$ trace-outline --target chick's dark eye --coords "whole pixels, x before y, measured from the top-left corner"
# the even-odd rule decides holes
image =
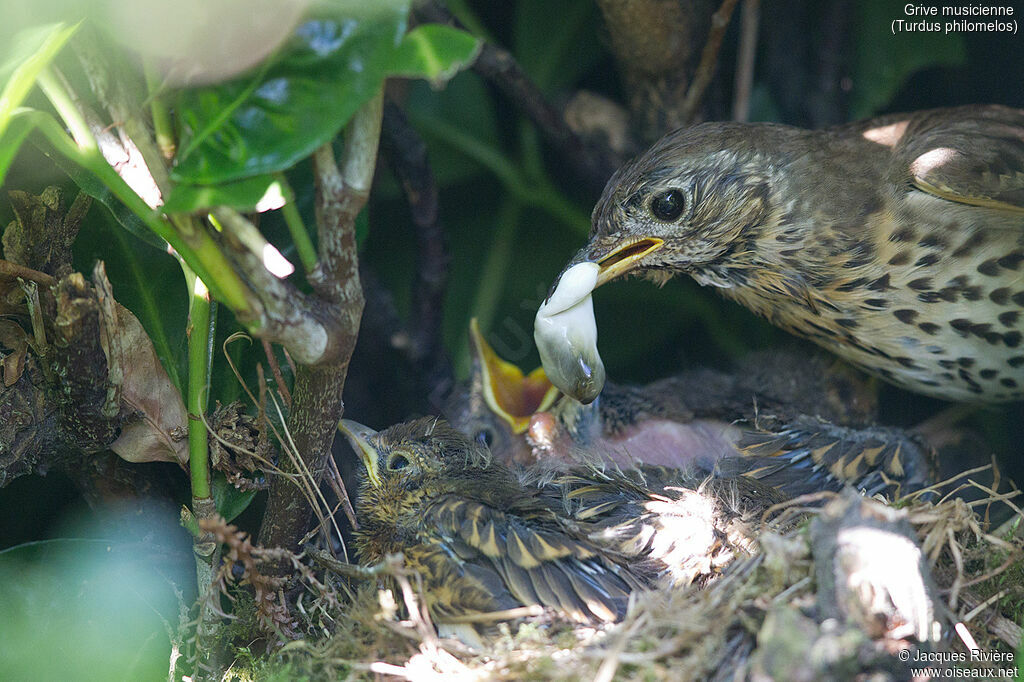
[[[662,221],[670,222],[679,218],[683,213],[685,206],[685,199],[683,193],[679,190],[673,189],[654,196],[650,204],[650,210],[656,218]]]
[[[479,443],[489,447],[493,446],[494,438],[494,434],[492,430],[487,428],[476,431],[475,440]]]
[[[388,463],[389,470],[396,471],[406,468],[409,464],[408,458],[403,455],[393,455]]]

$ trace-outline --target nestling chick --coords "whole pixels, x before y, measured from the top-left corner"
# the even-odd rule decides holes
[[[788,497],[851,485],[869,494],[919,489],[933,482],[934,457],[927,443],[905,431],[874,425],[874,396],[857,373],[825,362],[819,357],[797,356],[780,351],[756,354],[728,373],[705,369],[690,370],[640,387],[608,383],[598,400],[588,406],[557,394],[540,367],[526,376],[517,368],[498,357],[475,325],[471,325],[472,371],[468,389],[455,393],[447,409],[454,425],[487,445],[500,461],[568,470],[587,464],[602,463],[623,469],[651,465],[757,479]]]
[[[409,566],[422,574],[429,607],[439,622],[472,614],[502,611],[537,604],[581,623],[614,622],[624,615],[630,592],[646,587],[702,584],[717,575],[733,557],[749,552],[753,544],[745,526],[747,516],[779,500],[772,490],[753,481],[712,480],[651,469],[630,474],[581,467],[570,474],[555,476],[519,476],[492,458],[487,450],[437,418],[425,418],[388,428],[379,433],[345,419],[340,426],[363,461],[366,471],[360,481],[356,512],[360,527],[355,536],[360,561],[375,564],[389,554],[402,552]]]
[[[379,433],[345,419],[340,426],[365,465],[365,475],[361,477],[356,512],[360,527],[355,536],[360,561],[376,564],[389,554],[402,552],[409,566],[423,575],[429,606],[439,622],[451,616],[500,611],[535,604],[559,611],[577,622],[612,622],[623,617],[630,591],[650,584],[652,577],[588,540],[550,499],[545,499],[538,488],[526,488],[507,467],[493,461],[486,447],[474,443],[440,419],[426,418],[391,427]]]

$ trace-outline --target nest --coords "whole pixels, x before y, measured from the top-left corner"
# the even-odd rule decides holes
[[[1024,584],[1019,578],[1024,540],[1015,532],[1023,515],[1010,499],[1018,493],[1000,494],[969,479],[976,470],[932,489],[887,502],[862,497],[852,492],[817,494],[772,507],[759,521],[758,553],[736,561],[706,587],[635,593],[625,620],[607,627],[583,627],[531,608],[481,619],[475,624],[489,633],[483,646],[470,647],[455,639],[441,639],[423,604],[417,575],[407,572],[398,556],[372,569],[348,567],[321,555],[315,563],[320,580],[306,566],[299,573],[304,586],[287,633],[263,662],[249,671],[257,678],[281,675],[326,678],[602,680],[725,680],[910,679],[910,652],[927,651],[934,657],[960,652],[972,666],[970,648],[1013,655],[1022,635],[1012,610],[1024,603]],[[991,532],[987,514],[997,507],[1012,510],[1012,519]],[[966,486],[983,491],[987,498],[970,503],[955,494]],[[260,584],[256,564],[249,562],[241,582]],[[221,533],[247,543],[239,534]],[[293,626],[305,633],[297,640]]]

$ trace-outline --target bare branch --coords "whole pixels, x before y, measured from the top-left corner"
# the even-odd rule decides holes
[[[491,43],[484,43],[472,68],[496,87],[528,118],[535,124],[543,136],[576,171],[594,192],[600,192],[613,172],[624,161],[606,146],[590,144],[579,136],[567,123],[561,110],[548,102],[544,94],[527,76],[509,52]],[[425,20],[439,23],[458,24],[455,18],[444,8],[432,1],[417,9],[418,16]]]
[[[744,0],[740,18],[740,39],[734,88],[733,111],[733,120],[740,122],[746,122],[749,118],[750,98],[752,90],[760,14],[760,0]]]
[[[688,124],[693,122],[698,107],[706,89],[713,77],[717,66],[719,50],[732,14],[738,0],[724,0],[718,10],[712,17],[711,26],[694,79],[687,92],[680,114],[683,121]]]
[[[319,295],[326,300],[337,303],[354,303],[357,296],[358,282],[358,269],[354,224],[368,197],[375,167],[377,150],[379,142],[383,96],[380,92],[356,113],[349,125],[341,167],[336,164],[330,144],[325,145],[316,151],[314,157],[315,175],[317,183],[317,217],[320,253],[320,261],[310,276],[310,282]]]
[[[438,385],[451,385],[453,379],[452,368],[443,345],[442,330],[444,302],[450,258],[444,232],[439,220],[438,192],[424,142],[410,125],[401,109],[389,102],[384,108],[382,144],[393,169],[404,189],[411,210],[417,245],[416,276],[412,291],[412,311],[410,323],[412,361],[417,369],[427,394],[433,394]]]

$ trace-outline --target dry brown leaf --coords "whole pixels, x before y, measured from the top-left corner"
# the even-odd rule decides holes
[[[2,367],[2,374],[4,386],[9,387],[15,384],[20,378],[24,369],[27,347],[21,347],[21,348],[3,358],[0,362],[0,367]]]
[[[103,347],[110,363],[120,363],[123,374],[121,393],[122,402],[138,411],[136,418],[125,424],[119,437],[111,446],[112,450],[125,460],[134,462],[155,461],[188,462],[187,440],[179,436],[187,427],[187,412],[179,392],[169,378],[161,364],[150,339],[141,324],[129,310],[117,303],[116,344],[103,343]],[[112,348],[118,356],[116,360],[112,357]]]
[[[120,396],[122,404],[134,409],[136,414],[125,423],[117,440],[111,445],[111,449],[123,459],[133,462],[166,461],[184,463],[188,461],[187,440],[179,436],[187,429],[187,412],[179,392],[168,376],[161,364],[151,341],[138,319],[126,308],[114,300],[103,266],[101,261],[94,271],[93,280],[97,287],[103,321],[101,325],[101,345],[107,358],[110,379],[120,382]]]

